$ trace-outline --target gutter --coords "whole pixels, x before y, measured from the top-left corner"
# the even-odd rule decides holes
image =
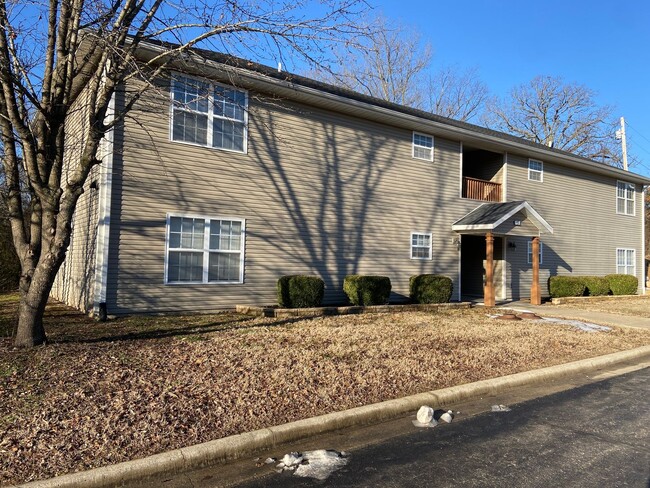
[[[184,71],[194,71],[207,76],[206,69],[221,78],[225,75],[232,84],[236,75],[244,85],[330,110],[335,109],[340,112],[418,131],[430,131],[435,135],[487,145],[502,152],[512,150],[548,160],[552,159],[555,163],[643,185],[650,185],[650,178],[551,148],[522,139],[519,143],[516,137],[467,123],[467,128],[428,118],[425,112],[420,115],[406,113],[409,108],[377,99],[378,103],[391,105],[391,108],[373,103],[373,98],[358,94],[369,101],[361,101],[347,96],[300,84],[290,80],[282,79],[254,70],[256,68],[271,72],[271,68],[251,62],[251,69],[234,66],[210,59],[193,52],[187,52],[178,60],[170,63],[170,67]],[[164,47],[151,43],[142,43],[139,48],[139,53],[144,60],[149,59],[165,51]],[[296,74],[295,81],[304,78]]]

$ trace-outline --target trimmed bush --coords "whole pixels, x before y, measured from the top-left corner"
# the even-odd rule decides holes
[[[324,294],[324,281],[320,278],[315,276],[301,275],[287,275],[280,278],[277,283],[277,293],[279,306],[283,308],[304,308],[317,307],[321,305]]]
[[[583,278],[571,276],[553,276],[549,278],[548,286],[551,297],[555,298],[564,297],[574,297],[583,296],[585,293],[586,286]]]
[[[608,295],[610,292],[610,288],[609,281],[606,277],[590,276],[581,277],[586,287],[585,294],[589,296],[597,296]]]
[[[638,280],[636,276],[623,274],[612,274],[605,277],[608,281],[610,289],[613,295],[633,295],[637,294],[638,286]]]
[[[357,275],[349,275],[344,278],[343,289],[353,305],[362,306],[382,305],[388,303],[391,289],[391,283],[389,278],[385,276]]]
[[[410,276],[409,285],[410,298],[415,302],[424,304],[441,303],[448,303],[451,299],[453,291],[453,284],[451,279],[445,276],[429,274]]]

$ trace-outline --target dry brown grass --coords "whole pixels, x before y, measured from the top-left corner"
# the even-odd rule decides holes
[[[558,305],[559,308],[571,308],[590,311],[642,317],[650,318],[650,297],[641,297],[637,298],[614,299],[596,300],[586,300],[573,303]]]
[[[110,464],[255,429],[420,392],[566,362],[650,344],[650,335],[645,331],[615,329],[604,333],[585,333],[569,327],[528,321],[514,322],[490,320],[482,310],[344,316],[302,320],[255,319],[234,315],[126,318],[98,325],[60,306],[51,309],[49,333],[53,343],[30,351],[12,349],[7,338],[0,342],[0,482],[20,482]]]

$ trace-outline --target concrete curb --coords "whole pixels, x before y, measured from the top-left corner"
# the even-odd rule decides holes
[[[29,483],[17,486],[28,488],[70,488],[75,487],[94,488],[118,486],[124,483],[147,479],[155,475],[174,474],[193,469],[215,465],[251,454],[262,449],[348,427],[379,422],[397,417],[417,410],[423,404],[436,408],[446,406],[480,397],[489,394],[495,394],[510,388],[553,380],[572,374],[608,367],[623,362],[650,357],[650,345],[630,350],[578,361],[442,389],[329,414],[220,439],[151,456],[145,458]]]

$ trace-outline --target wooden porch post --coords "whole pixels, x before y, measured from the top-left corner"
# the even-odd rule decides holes
[[[494,239],[492,233],[488,232],[486,235],[486,281],[484,289],[484,305],[487,307],[491,307],[495,306],[495,293],[493,272],[494,254],[493,243]]]
[[[531,291],[531,297],[530,301],[532,305],[541,305],[541,295],[539,283],[539,259],[540,241],[538,236],[532,238],[532,259],[533,271]]]

